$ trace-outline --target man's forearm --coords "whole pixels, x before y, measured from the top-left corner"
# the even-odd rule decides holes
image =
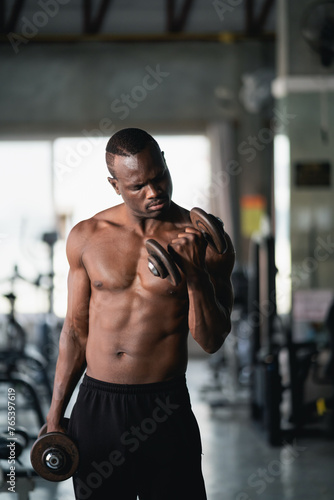
[[[54,382],[53,395],[49,412],[47,417],[48,427],[58,427],[65,412],[67,406],[75,388],[86,367],[85,356],[85,349],[79,344],[75,338],[65,334],[63,339],[60,342],[59,353]]]
[[[209,353],[214,353],[220,348],[229,332],[231,328],[230,316],[230,312],[219,303],[216,297],[213,285],[207,272],[203,271],[201,274],[188,281],[189,309],[189,328],[193,337],[204,350]]]

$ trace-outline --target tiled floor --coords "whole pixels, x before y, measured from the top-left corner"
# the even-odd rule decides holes
[[[202,386],[209,380],[207,359],[190,360],[187,376],[194,412],[197,417],[201,431],[203,448],[203,469],[207,487],[208,500],[334,500],[334,441],[330,441],[324,437],[301,437],[293,444],[275,448],[269,447],[261,430],[249,420],[247,405],[236,403],[222,407],[211,409],[201,391]],[[51,483],[35,478],[33,482],[34,489],[28,495],[16,498],[35,500],[74,500],[71,480],[61,483]],[[0,497],[4,500],[11,500],[16,497],[6,492],[6,484]],[[25,464],[29,464],[29,451],[22,457]],[[26,491],[28,485],[22,483],[22,488]],[[234,393],[226,392],[225,395],[233,397]],[[28,425],[28,419],[20,424]],[[241,400],[244,400],[245,394],[241,394]]]

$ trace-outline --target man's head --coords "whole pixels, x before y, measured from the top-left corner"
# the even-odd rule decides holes
[[[172,184],[169,172],[163,155],[158,144],[152,136],[143,130],[136,128],[127,128],[115,133],[108,142],[106,148],[106,156],[107,166],[111,176],[108,180],[118,194],[121,194],[125,203],[133,213],[142,217],[157,217],[170,206],[172,191]]]
[[[109,140],[106,147],[106,160],[108,169],[112,176],[112,177],[117,178],[114,171],[115,157],[120,156],[128,157],[132,155],[135,155],[143,150],[149,145],[154,145],[157,150],[161,152],[158,144],[152,136],[145,131],[137,128],[126,128],[115,133]]]

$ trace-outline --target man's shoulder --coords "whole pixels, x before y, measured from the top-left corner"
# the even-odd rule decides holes
[[[110,224],[121,225],[124,212],[124,203],[114,206],[97,213],[90,219],[88,219],[92,225],[98,226],[104,223]]]
[[[81,221],[76,224],[72,229],[70,234],[78,236],[93,235],[91,234],[105,225],[115,224],[116,225],[120,224],[121,220],[121,215],[120,215],[122,204],[109,208],[97,213],[91,217],[87,219]]]
[[[77,223],[71,230],[68,237],[68,243],[76,241],[84,240],[91,236],[94,232],[98,226],[98,222],[95,218],[95,216],[84,220]]]
[[[91,237],[95,235],[101,230],[107,227],[120,225],[121,217],[120,213],[121,211],[120,205],[113,207],[109,208],[97,213],[91,217],[87,219],[81,221],[76,224],[71,230],[67,240],[67,244],[70,248],[73,244],[74,245],[79,247],[89,241]]]

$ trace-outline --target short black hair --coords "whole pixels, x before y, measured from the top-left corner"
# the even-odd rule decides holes
[[[115,156],[129,156],[137,154],[146,148],[149,144],[153,144],[160,152],[160,148],[156,140],[144,130],[137,128],[125,128],[115,133],[109,140],[106,147],[106,159],[108,168],[113,177],[116,177],[113,169]]]

